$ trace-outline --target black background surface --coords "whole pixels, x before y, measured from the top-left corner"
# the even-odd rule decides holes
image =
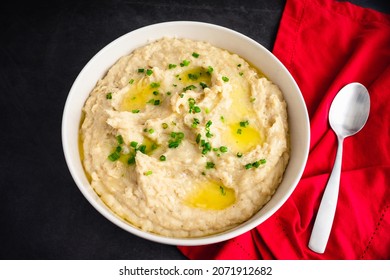
[[[59,1],[39,1],[19,2],[9,2],[10,7],[2,7],[0,13],[0,32],[1,36],[0,59],[0,124],[1,129],[0,145],[1,149],[0,166],[0,259],[186,259],[176,247],[154,243],[137,237],[119,228],[104,218],[87,202],[72,179],[65,162],[61,141],[61,124],[64,105],[73,82],[86,63],[103,47],[118,37],[143,26],[166,21],[184,20],[199,21],[221,25],[245,34],[271,50],[274,42],[285,1],[248,1],[232,0],[204,1],[140,1],[100,0],[80,1],[67,0]],[[387,1],[351,1],[362,6],[389,13]]]

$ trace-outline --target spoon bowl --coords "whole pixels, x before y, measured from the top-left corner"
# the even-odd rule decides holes
[[[333,101],[329,113],[329,122],[331,127],[336,134],[345,137],[352,136],[361,130],[365,124],[369,115],[370,105],[369,95],[367,90],[361,83],[350,83],[341,89]]]
[[[344,138],[354,135],[361,130],[367,121],[370,109],[370,100],[368,91],[361,83],[350,83],[342,88],[333,100],[329,113],[329,122],[332,129],[336,134],[338,142],[338,146],[334,166],[323,195],[308,245],[311,250],[318,253],[323,253],[326,247],[332,226],[337,204],[341,171],[343,142]]]

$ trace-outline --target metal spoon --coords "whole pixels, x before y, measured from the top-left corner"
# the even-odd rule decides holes
[[[329,122],[338,139],[338,146],[334,166],[323,195],[318,212],[311,235],[308,247],[315,252],[319,253],[323,253],[326,247],[332,226],[337,203],[339,188],[342,159],[343,140],[347,137],[355,134],[362,129],[366,122],[370,111],[370,98],[367,90],[361,83],[350,83],[342,88],[333,100],[329,113]]]

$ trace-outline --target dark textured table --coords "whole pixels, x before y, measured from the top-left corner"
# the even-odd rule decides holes
[[[65,162],[61,142],[61,121],[65,100],[73,82],[85,64],[102,48],[116,38],[138,28],[155,23],[179,20],[201,21],[225,26],[247,35],[271,50],[274,42],[285,1],[230,1],[157,1],[83,0],[41,1],[37,0],[28,2],[12,1],[9,8],[1,8],[0,16],[2,44],[0,50],[0,100],[1,130],[0,145],[1,149],[0,166],[0,259],[185,259],[176,247],[154,243],[134,236],[111,223],[98,213],[85,199],[72,179]],[[362,6],[389,13],[387,1],[351,1]]]

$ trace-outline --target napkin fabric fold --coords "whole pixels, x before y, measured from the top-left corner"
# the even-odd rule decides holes
[[[357,6],[347,2],[340,2],[329,0],[287,0],[274,46],[273,52],[284,64],[292,74],[301,90],[308,109],[311,126],[311,138],[309,158],[304,173],[293,194],[277,212],[256,228],[231,240],[215,244],[200,246],[178,247],[184,255],[191,259],[390,259],[390,16],[370,9]],[[307,245],[323,193],[333,166],[337,144],[337,139],[328,122],[328,114],[331,103],[336,94],[342,87],[351,82],[360,82],[368,88],[371,104],[370,115],[365,127],[355,135],[345,138],[339,196],[334,222],[326,250],[323,254],[318,254],[310,250]]]

